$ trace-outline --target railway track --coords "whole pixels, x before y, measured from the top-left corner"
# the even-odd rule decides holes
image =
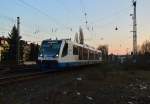
[[[0,75],[9,73],[22,72],[28,72],[37,70],[39,68],[35,65],[0,65]]]
[[[0,78],[0,85],[3,85],[16,82],[22,81],[29,80],[42,77],[42,76],[46,76],[45,75],[50,73],[50,71],[41,71],[39,72],[35,72],[22,74],[14,75],[3,77]]]
[[[47,75],[48,75],[53,72],[57,72],[57,71],[53,69],[52,71],[52,69],[48,71],[37,71],[37,70],[33,68],[34,69],[31,69],[27,67],[26,68],[24,67],[23,69],[19,69],[13,72],[5,74],[1,76],[0,77],[0,87],[2,85],[6,85],[7,84],[19,82],[27,80],[31,80],[36,78],[45,77]],[[69,71],[69,69],[64,70],[62,71],[65,72],[65,73]],[[74,69],[74,71],[76,70],[78,69]],[[61,72],[60,70],[59,72]]]

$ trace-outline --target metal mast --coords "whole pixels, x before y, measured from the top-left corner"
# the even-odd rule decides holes
[[[136,14],[136,2],[137,4],[136,0],[133,0],[133,6],[134,10],[132,15],[133,23],[133,55],[136,55],[137,53],[137,27]]]
[[[20,62],[20,17],[17,17],[17,24],[18,36],[17,49],[17,64],[21,63]]]

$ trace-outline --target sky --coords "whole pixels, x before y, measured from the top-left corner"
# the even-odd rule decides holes
[[[83,29],[85,39],[85,43],[90,45],[96,48],[99,45],[105,44],[109,46],[109,53],[122,54],[132,51],[132,18],[130,15],[133,11],[132,0],[0,0],[0,36],[8,36],[8,34],[11,30],[13,25],[16,24],[16,17],[19,16],[21,24],[20,25],[20,34],[24,40],[31,42],[38,43],[45,39],[51,38],[55,39],[57,37],[58,39],[71,38],[73,41],[75,33],[79,31],[79,27],[82,27]],[[145,40],[150,40],[150,19],[149,21],[150,15],[150,0],[137,0],[137,19],[138,31],[137,38],[139,47]],[[117,32],[115,29],[116,25],[118,28]],[[87,19],[87,25],[85,24]],[[85,18],[85,13],[87,14]]]

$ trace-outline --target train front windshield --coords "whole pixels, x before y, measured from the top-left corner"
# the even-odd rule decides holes
[[[40,51],[40,55],[41,55],[44,56],[42,55],[53,56],[58,56],[61,44],[61,41],[43,41],[41,47]]]

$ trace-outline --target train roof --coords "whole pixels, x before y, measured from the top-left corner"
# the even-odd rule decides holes
[[[86,44],[81,44],[71,41],[71,39],[57,39],[59,40],[55,39],[56,40],[49,39],[44,40],[42,41],[62,41],[71,42],[71,44],[81,47],[89,49],[93,51],[100,52],[102,51],[96,49],[95,48],[90,46]]]
[[[44,41],[63,41],[72,40],[70,39],[50,39],[52,38],[43,40]]]
[[[75,45],[81,47],[86,48],[93,51],[100,52],[102,51],[96,49],[95,48],[90,46],[86,44],[83,44],[83,45],[75,42],[71,42]]]
[[[80,44],[67,39],[68,40],[64,40],[70,42],[74,45],[85,48],[92,50],[92,51],[101,52],[100,50],[95,49],[95,48],[90,46],[86,44]]]

